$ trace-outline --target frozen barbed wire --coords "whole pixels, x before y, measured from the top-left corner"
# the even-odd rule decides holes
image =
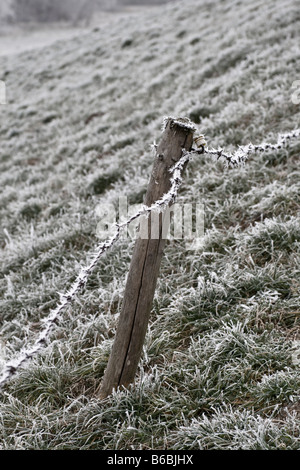
[[[0,377],[0,389],[12,378],[25,363],[41,350],[47,342],[50,332],[58,320],[61,313],[74,299],[79,290],[84,287],[102,255],[112,248],[120,237],[122,231],[135,220],[144,215],[148,216],[153,211],[161,212],[170,204],[175,201],[180,187],[182,183],[182,172],[186,164],[195,154],[204,153],[212,156],[219,160],[221,159],[226,165],[236,167],[244,163],[252,153],[270,150],[279,150],[285,146],[290,140],[300,136],[300,128],[278,136],[277,143],[273,144],[267,143],[262,143],[258,145],[249,144],[241,147],[234,153],[226,153],[222,148],[214,149],[205,149],[203,146],[201,150],[182,151],[182,155],[178,162],[169,170],[173,177],[170,178],[171,184],[170,190],[150,206],[144,206],[126,221],[120,224],[116,224],[116,232],[112,237],[98,246],[89,264],[81,269],[75,281],[69,290],[64,294],[60,294],[60,303],[55,309],[51,311],[47,318],[43,321],[45,324],[44,328],[37,338],[32,347],[28,348],[21,352],[18,358],[5,364]],[[166,125],[169,118],[164,119],[164,125]],[[180,120],[180,126],[187,122]],[[196,130],[191,125],[190,130]]]
[[[17,373],[19,369],[45,346],[50,333],[62,312],[74,299],[76,295],[86,284],[90,275],[96,266],[102,255],[112,248],[120,237],[122,230],[135,220],[144,215],[148,215],[153,211],[162,211],[170,204],[175,201],[180,187],[182,183],[182,172],[186,164],[191,157],[189,153],[183,153],[182,157],[170,170],[172,177],[170,178],[171,184],[170,190],[158,200],[154,202],[151,206],[144,206],[126,221],[120,224],[116,224],[116,232],[110,239],[102,243],[97,247],[96,252],[87,266],[82,267],[75,281],[69,290],[63,294],[59,293],[60,297],[60,303],[48,316],[44,321],[45,324],[44,328],[37,338],[32,347],[26,349],[21,352],[18,358],[9,362],[4,367],[0,379],[0,388]]]
[[[286,146],[290,140],[300,137],[300,129],[296,129],[284,134],[280,134],[276,143],[274,144],[264,142],[258,145],[250,144],[243,146],[239,146],[238,150],[233,153],[226,153],[223,148],[219,147],[218,149],[213,148],[209,149],[204,149],[204,153],[213,156],[216,160],[220,160],[224,162],[227,166],[236,167],[241,165],[245,163],[245,162],[251,154],[259,152],[263,152],[271,150],[279,150]]]

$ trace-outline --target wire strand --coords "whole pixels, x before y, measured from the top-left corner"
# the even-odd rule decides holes
[[[110,249],[111,249],[120,237],[122,230],[135,220],[144,215],[150,214],[153,210],[162,211],[171,203],[175,201],[179,189],[182,183],[182,178],[181,174],[184,167],[191,156],[189,153],[183,153],[182,157],[170,170],[173,176],[171,178],[171,188],[163,197],[156,201],[150,206],[144,206],[126,221],[121,224],[117,224],[117,228],[115,234],[108,240],[98,246],[89,264],[81,269],[75,281],[69,290],[64,294],[60,294],[60,303],[48,316],[44,321],[45,325],[44,328],[37,338],[32,347],[26,349],[21,352],[18,358],[9,362],[4,367],[0,379],[0,388],[17,373],[22,366],[45,346],[50,333],[59,318],[61,313],[74,299],[76,295],[86,284],[90,275],[93,271],[101,257]]]

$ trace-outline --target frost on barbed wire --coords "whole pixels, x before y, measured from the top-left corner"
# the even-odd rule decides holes
[[[45,326],[31,348],[24,350],[17,359],[11,361],[4,366],[0,379],[0,388],[11,378],[15,375],[20,368],[22,366],[36,354],[39,352],[46,343],[51,330],[59,318],[59,316],[66,306],[72,302],[79,290],[85,286],[90,275],[96,266],[101,256],[110,249],[112,248],[119,238],[122,230],[135,220],[144,215],[148,215],[153,211],[162,211],[170,204],[175,201],[179,189],[182,183],[182,178],[181,173],[186,163],[192,156],[188,153],[183,153],[182,157],[170,170],[172,177],[170,178],[171,184],[170,190],[150,206],[144,206],[126,221],[120,224],[116,224],[117,229],[114,235],[108,240],[99,245],[88,266],[82,268],[71,288],[64,294],[59,293],[60,297],[60,303],[55,309],[51,311],[47,318],[44,320]]]
[[[199,150],[193,149],[189,152],[183,149],[181,159],[170,169],[171,179],[171,186],[170,190],[150,206],[144,206],[126,221],[120,224],[116,224],[116,232],[110,239],[100,244],[88,265],[82,268],[71,288],[64,294],[60,294],[60,303],[55,309],[51,311],[48,317],[44,320],[45,326],[31,348],[25,349],[18,358],[5,364],[0,377],[0,388],[12,377],[16,374],[20,367],[40,351],[46,343],[51,330],[59,318],[59,316],[66,306],[73,301],[79,290],[85,286],[90,275],[96,266],[101,256],[114,246],[114,245],[120,237],[122,230],[135,220],[144,215],[148,216],[153,211],[161,212],[170,204],[175,201],[180,187],[182,183],[182,172],[186,164],[195,154],[199,154]],[[291,140],[300,136],[300,128],[279,136],[276,144],[264,143],[257,145],[249,144],[239,148],[235,153],[225,153],[222,148],[217,149],[204,149],[204,153],[213,156],[217,160],[221,159],[226,165],[236,167],[244,163],[252,153],[270,150],[279,150]],[[175,119],[174,122],[182,126],[186,125],[189,130],[196,130],[195,126],[188,118],[184,119]],[[169,117],[164,119],[164,128],[172,118],[171,118]]]
[[[223,148],[219,147],[218,149],[210,148],[212,149],[205,149],[204,153],[208,154],[214,157],[216,161],[220,160],[224,162],[227,166],[236,167],[244,163],[252,153],[260,152],[264,152],[270,150],[279,150],[283,148],[291,140],[299,137],[300,133],[300,129],[296,129],[292,131],[284,134],[280,134],[278,137],[277,143],[273,144],[265,142],[258,145],[255,145],[251,143],[247,145],[238,147],[238,150],[233,153],[226,153]]]

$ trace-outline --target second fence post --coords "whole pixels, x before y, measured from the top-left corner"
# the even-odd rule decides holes
[[[141,355],[148,324],[161,261],[166,240],[162,237],[163,213],[159,220],[158,238],[151,240],[151,218],[149,218],[148,233],[148,239],[137,238],[129,271],[118,325],[115,339],[100,389],[100,398],[105,398],[115,389],[119,387],[127,387],[133,382]],[[145,198],[144,204],[150,206],[168,192],[171,186],[169,169],[181,158],[183,149],[190,151],[192,146],[194,129],[192,123],[186,119],[176,119],[168,118],[161,142],[157,149],[154,165]]]

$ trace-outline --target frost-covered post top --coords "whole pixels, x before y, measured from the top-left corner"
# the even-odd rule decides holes
[[[185,128],[185,129],[193,132],[194,133],[197,129],[193,122],[188,118],[186,117],[180,117],[176,118],[172,117],[165,117],[163,121],[163,126],[162,130],[164,131],[169,123],[170,127],[179,126]]]

